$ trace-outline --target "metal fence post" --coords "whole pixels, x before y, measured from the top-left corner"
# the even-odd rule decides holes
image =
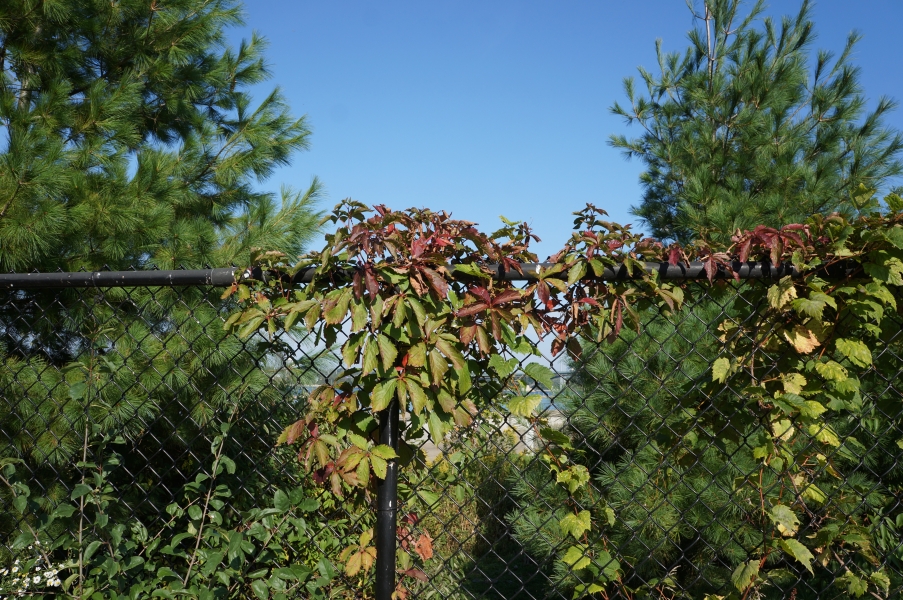
[[[376,600],[390,600],[395,589],[396,535],[398,502],[397,504],[398,459],[387,460],[386,478],[377,482],[376,567],[375,596]],[[379,443],[390,446],[398,452],[399,404],[397,398],[391,401],[387,408],[379,413]]]

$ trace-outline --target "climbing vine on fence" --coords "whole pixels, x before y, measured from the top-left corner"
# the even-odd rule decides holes
[[[475,224],[428,210],[393,211],[345,200],[328,219],[333,228],[323,249],[295,260],[271,251],[256,255],[254,268],[226,292],[241,301],[225,325],[243,336],[266,335],[275,349],[284,343],[280,330],[309,332],[320,345],[341,347],[342,371],[310,394],[305,416],[285,429],[277,443],[294,445],[313,478],[339,496],[370,496],[375,479],[385,477],[387,460],[407,461],[405,444],[398,451],[375,442],[376,414],[395,400],[408,418],[405,439],[417,439],[428,431],[435,441],[469,424],[479,411],[503,398],[510,413],[529,419],[542,438],[550,475],[569,494],[569,512],[558,524],[570,541],[558,558],[584,581],[574,595],[606,594],[627,585],[618,557],[588,539],[605,537],[618,515],[604,506],[595,522],[580,498],[590,481],[588,470],[573,458],[568,436],[547,427],[537,415],[540,396],[511,392],[511,375],[519,367],[537,382],[552,382],[549,368],[517,358],[539,353],[536,338],[551,339],[551,350],[578,360],[585,342],[603,344],[616,338],[623,327],[640,328],[644,310],[678,311],[692,288],[684,281],[664,281],[646,262],[681,264],[701,260],[710,285],[730,285],[738,262],[753,260],[794,266],[799,276],[779,278],[772,286],[750,292],[746,311],[758,311],[756,319],[731,318],[718,325],[726,352],[713,363],[706,391],[719,410],[683,407],[699,453],[709,444],[729,442],[752,455],[760,471],[736,483],[757,505],[759,537],[746,547],[747,557],[733,566],[733,593],[714,597],[744,599],[768,578],[768,569],[782,560],[795,562],[809,571],[840,564],[850,593],[887,592],[890,582],[876,557],[866,524],[826,501],[843,482],[834,465],[837,459],[861,454],[855,435],[840,436],[832,424],[831,415],[857,415],[862,406],[856,371],[874,367],[873,343],[891,336],[886,315],[899,310],[896,300],[903,282],[903,201],[892,195],[884,199],[890,210],[850,219],[839,215],[815,216],[804,224],[737,232],[730,247],[664,245],[604,219],[606,213],[590,205],[575,215],[575,232],[562,250],[527,274],[523,264],[537,262],[529,244],[536,238],[526,225],[508,221],[494,234],[482,233]],[[375,553],[368,532],[342,554],[348,574],[370,567]],[[431,555],[422,536],[415,557],[401,551],[400,573],[423,579],[424,574],[414,563]],[[532,275],[528,284],[516,284],[505,278],[512,273]],[[605,279],[606,269],[629,274],[630,278]],[[730,428],[718,420],[733,414]],[[738,393],[718,394],[726,385]],[[309,283],[295,283],[305,272]]]

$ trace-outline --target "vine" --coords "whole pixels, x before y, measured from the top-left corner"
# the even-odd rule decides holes
[[[225,326],[245,337],[263,331],[273,346],[291,350],[278,331],[304,331],[322,345],[341,348],[342,368],[333,379],[311,392],[304,417],[286,428],[277,443],[297,445],[299,460],[336,495],[371,494],[375,478],[385,477],[387,460],[405,459],[406,445],[398,452],[374,441],[375,415],[397,399],[408,423],[403,438],[416,440],[428,432],[434,441],[469,425],[478,413],[503,397],[509,412],[528,420],[544,443],[543,455],[554,479],[569,494],[569,512],[558,525],[570,542],[559,558],[583,580],[574,597],[628,588],[619,558],[589,542],[589,534],[603,540],[619,516],[603,503],[595,523],[582,498],[591,491],[589,470],[576,460],[570,438],[536,416],[541,396],[512,388],[512,375],[519,367],[535,381],[551,386],[552,370],[523,358],[539,354],[537,339],[551,339],[552,354],[565,353],[578,362],[585,345],[614,341],[624,327],[640,329],[644,310],[677,311],[694,289],[685,281],[665,281],[646,262],[679,265],[701,260],[709,285],[729,285],[737,264],[753,259],[775,266],[792,265],[798,274],[746,292],[740,316],[717,323],[724,347],[703,390],[716,410],[685,407],[687,433],[692,430],[695,448],[675,441],[680,452],[702,452],[707,444],[730,443],[755,459],[759,472],[738,482],[738,491],[756,499],[759,539],[747,548],[748,559],[733,565],[733,592],[711,598],[745,598],[767,579],[766,567],[791,560],[809,570],[838,563],[845,571],[841,583],[853,594],[889,592],[890,580],[878,563],[865,517],[851,516],[829,501],[843,479],[834,465],[840,456],[853,461],[865,449],[852,433],[840,435],[831,421],[837,414],[859,419],[862,403],[856,371],[876,368],[872,348],[895,335],[888,314],[900,312],[896,300],[903,282],[903,200],[893,194],[884,200],[890,211],[849,219],[840,215],[814,216],[805,224],[737,232],[730,247],[665,245],[605,220],[605,212],[590,205],[575,214],[575,232],[563,249],[530,273],[523,273],[524,263],[537,263],[528,245],[537,238],[526,225],[509,221],[489,236],[473,224],[427,210],[394,211],[350,201],[339,204],[328,219],[335,228],[324,248],[293,263],[280,253],[266,252],[255,256],[255,276],[236,282],[224,296],[237,295],[241,309],[230,316]],[[375,555],[369,531],[342,554],[349,575],[370,567]],[[403,550],[401,574],[421,580],[424,576]],[[433,553],[423,533],[416,554],[422,560]],[[520,287],[504,276],[514,272],[534,278]]]

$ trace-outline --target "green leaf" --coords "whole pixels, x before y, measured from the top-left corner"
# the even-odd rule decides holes
[[[189,516],[192,520],[201,520],[203,517],[203,511],[201,507],[195,504],[189,507],[187,512]]]
[[[760,562],[758,559],[754,559],[740,564],[733,572],[731,579],[737,589],[743,592],[754,582],[758,575]]]
[[[386,409],[393,398],[398,380],[393,378],[384,383],[377,384],[374,388],[370,395],[371,407],[374,412],[378,412]]]
[[[551,369],[543,365],[536,363],[528,363],[524,368],[524,372],[535,381],[541,384],[547,389],[552,389],[554,373]]]
[[[823,317],[823,311],[825,306],[825,302],[821,300],[815,300],[811,298],[798,298],[791,303],[794,310],[801,314],[815,318],[817,320],[821,321]]]
[[[287,512],[291,507],[291,502],[289,496],[285,492],[281,490],[277,490],[274,495],[273,505],[275,509],[281,512]]]
[[[585,547],[581,545],[581,546],[570,546],[562,558],[563,562],[571,567],[575,572],[585,568],[591,564],[591,560],[585,553]]]
[[[389,445],[381,444],[376,446],[371,450],[371,454],[379,457],[385,460],[393,459],[398,457],[397,453]]]
[[[419,383],[410,377],[405,377],[404,382],[407,389],[415,414],[420,414],[422,410],[430,405],[429,400],[423,388]]]
[[[429,507],[434,506],[439,500],[439,494],[423,489],[418,489],[416,492],[417,496]]]
[[[798,529],[800,523],[797,515],[792,509],[784,505],[778,504],[771,508],[770,515],[771,521],[776,525],[781,535],[787,537],[795,535]]]
[[[344,319],[348,311],[349,305],[352,298],[352,289],[346,288],[339,293],[334,305],[333,305],[323,313],[323,317],[327,324],[334,325],[341,323]]]
[[[394,344],[390,338],[383,334],[379,334],[378,339],[379,354],[381,359],[384,370],[390,370],[394,365],[398,352]]]
[[[578,260],[578,262],[571,267],[568,272],[568,285],[572,286],[586,275],[587,269],[587,263],[583,260]]]
[[[85,484],[77,484],[73,489],[70,496],[71,500],[76,500],[92,492],[92,488]]]
[[[88,544],[88,545],[84,552],[83,557],[84,561],[89,561],[91,558],[101,546],[103,542],[96,540]]]
[[[814,560],[814,557],[808,548],[795,539],[786,539],[780,541],[780,545],[783,550],[805,566],[813,576],[814,574],[811,564]]]
[[[366,327],[369,313],[364,301],[355,301],[352,305],[352,332],[358,332]]]
[[[724,383],[727,379],[730,369],[730,361],[724,357],[720,357],[714,361],[712,369],[712,380],[719,383]]]
[[[371,454],[370,459],[371,465],[374,473],[378,478],[382,479],[386,479],[387,467],[387,463],[385,460],[374,454]]]
[[[436,348],[446,357],[451,361],[455,369],[464,369],[466,366],[466,362],[460,351],[449,340],[443,339],[439,339],[436,343]]]
[[[408,351],[408,360],[407,365],[410,367],[424,367],[426,363],[426,346],[422,341],[412,346]]]
[[[836,341],[836,346],[839,352],[850,360],[855,365],[861,367],[868,367],[872,365],[872,356],[868,347],[862,341],[842,338]]]
[[[372,372],[377,368],[379,352],[378,344],[374,338],[370,338],[366,341],[362,365],[361,376],[366,375]]]
[[[862,597],[867,592],[868,584],[865,580],[857,576],[851,571],[847,570],[839,580],[845,584],[849,594],[854,597]]]
[[[254,593],[258,598],[262,600],[266,600],[269,596],[269,592],[268,587],[266,580],[261,579],[257,579],[251,583],[251,587]]]
[[[529,396],[516,396],[509,399],[507,403],[508,410],[514,415],[526,418],[532,417],[535,409],[542,402],[542,396],[538,395],[533,395]]]
[[[848,377],[847,370],[841,365],[835,361],[830,360],[824,363],[816,363],[815,368],[819,375],[825,379],[831,381],[845,381]]]
[[[348,438],[351,443],[358,448],[362,450],[367,451],[368,447],[368,441],[363,437],[355,433],[349,432],[348,434]]]
[[[516,359],[510,359],[506,361],[501,355],[493,354],[489,360],[489,364],[490,368],[494,369],[500,378],[505,379],[511,375],[517,366],[518,362]]]
[[[767,293],[768,300],[771,307],[777,310],[783,310],[788,304],[792,300],[798,296],[791,276],[785,276],[776,284],[769,287]]]
[[[589,480],[589,471],[584,465],[575,465],[557,473],[556,477],[556,481],[565,485],[572,495],[578,489],[585,485]]]
[[[572,534],[574,538],[579,540],[585,531],[591,530],[591,517],[590,512],[586,510],[582,510],[577,514],[568,514],[559,521],[559,527],[564,535]]]

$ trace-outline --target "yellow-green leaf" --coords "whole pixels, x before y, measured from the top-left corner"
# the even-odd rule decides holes
[[[777,527],[782,536],[788,537],[795,535],[798,529],[800,521],[796,513],[790,507],[781,504],[777,504],[770,509],[770,519]]]
[[[724,357],[720,357],[714,361],[712,368],[712,380],[719,383],[724,383],[727,379],[730,369],[730,360]]]
[[[383,410],[388,407],[394,395],[398,380],[393,378],[386,382],[377,384],[370,395],[372,410],[376,412]]]
[[[591,528],[591,517],[590,512],[586,510],[582,510],[577,514],[568,514],[559,521],[559,527],[564,535],[570,535],[579,540],[582,535]]]
[[[571,546],[565,553],[562,559],[563,562],[571,567],[575,571],[583,569],[591,564],[591,560],[585,553],[583,546]]]
[[[872,356],[870,350],[862,341],[842,338],[836,341],[836,346],[839,352],[850,360],[855,365],[861,367],[869,367],[872,363]]]
[[[528,418],[532,417],[535,409],[541,402],[543,396],[537,395],[529,396],[516,396],[509,399],[507,405],[509,411],[513,414],[517,416]]]
[[[383,367],[387,371],[392,368],[395,362],[398,352],[394,344],[390,338],[383,334],[379,334],[377,339],[379,352]]]
[[[788,539],[784,540],[781,540],[780,545],[783,550],[805,566],[810,573],[814,574],[811,564],[814,559],[814,557],[809,549],[795,539]]]
[[[737,589],[743,592],[754,582],[758,575],[760,562],[758,559],[754,559],[740,564],[733,572],[731,579]]]

